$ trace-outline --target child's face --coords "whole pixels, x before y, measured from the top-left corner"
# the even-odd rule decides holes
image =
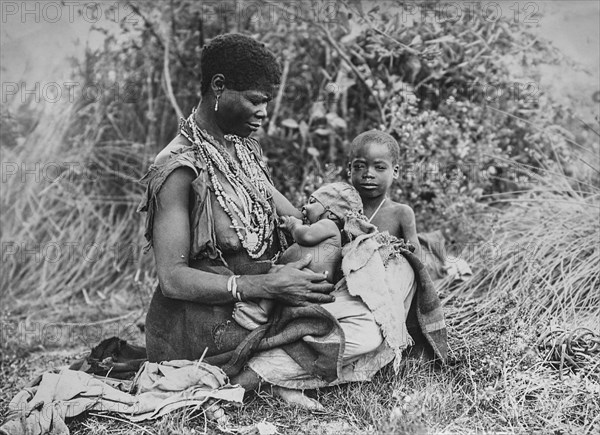
[[[358,191],[361,197],[375,198],[379,196],[386,195],[390,188],[394,179],[398,178],[399,166],[393,164],[392,157],[387,145],[371,142],[358,149],[355,155],[349,164],[351,182]]]
[[[326,211],[323,205],[319,202],[312,196],[309,199],[308,203],[303,206],[302,212],[308,222],[312,224],[320,220],[321,217]]]

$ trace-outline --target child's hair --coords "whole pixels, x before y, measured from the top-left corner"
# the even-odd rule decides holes
[[[359,150],[369,143],[375,143],[385,145],[387,146],[391,157],[392,163],[394,165],[398,164],[400,157],[400,148],[398,142],[390,134],[374,129],[362,133],[355,137],[350,146],[349,153],[349,159],[351,160],[355,157]]]

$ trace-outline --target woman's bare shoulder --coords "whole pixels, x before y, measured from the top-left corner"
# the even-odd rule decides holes
[[[166,162],[171,156],[179,151],[185,147],[190,145],[190,143],[182,134],[178,134],[169,144],[162,149],[156,157],[154,161],[154,165],[160,165]]]

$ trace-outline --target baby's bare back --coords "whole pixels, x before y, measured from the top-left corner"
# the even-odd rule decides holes
[[[286,264],[297,261],[310,253],[312,260],[308,267],[311,270],[318,273],[328,272],[328,281],[333,282],[334,277],[341,264],[341,245],[334,238],[330,238],[314,246],[302,246],[296,243],[290,246],[280,257],[278,264]]]

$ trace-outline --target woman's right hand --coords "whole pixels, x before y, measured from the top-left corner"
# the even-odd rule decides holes
[[[277,265],[273,266],[268,275],[267,284],[264,289],[271,298],[289,305],[306,305],[312,303],[327,303],[335,301],[335,297],[329,294],[333,289],[334,285],[326,281],[327,273],[317,273],[305,268],[313,261],[311,255],[307,255],[297,261],[283,265]]]

